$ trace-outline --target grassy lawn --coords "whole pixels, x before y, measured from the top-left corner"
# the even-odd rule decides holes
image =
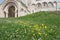
[[[2,19],[1,17],[0,21],[0,40],[60,40],[60,14],[56,14],[56,12],[38,12],[36,13],[35,13],[25,16],[17,18],[6,18]],[[60,13],[60,12],[59,11],[59,13]]]

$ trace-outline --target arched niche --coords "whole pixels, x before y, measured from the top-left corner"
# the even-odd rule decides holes
[[[8,10],[8,17],[15,17],[15,6],[10,6]]]
[[[54,7],[54,6],[53,2],[48,2],[48,7]]]
[[[42,2],[43,7],[48,7],[48,6],[47,2]]]
[[[12,2],[8,2],[4,7],[3,9],[4,11],[5,16],[8,17],[9,17],[8,13],[9,15],[9,8],[12,6],[14,6],[15,10],[15,17],[18,17],[18,8],[16,4],[17,3]],[[13,10],[13,9],[12,8],[12,10]]]
[[[40,8],[42,7],[41,3],[37,3],[37,7]]]

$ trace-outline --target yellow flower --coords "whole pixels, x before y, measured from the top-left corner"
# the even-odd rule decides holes
[[[39,29],[40,29],[38,24],[35,24],[33,29],[37,31],[39,31]]]
[[[34,27],[38,27],[38,24],[35,24]]]
[[[48,26],[43,26],[44,29],[48,28],[46,27]]]
[[[44,27],[47,28],[47,26]]]
[[[40,32],[37,34],[41,35],[43,33]]]
[[[45,29],[48,27],[44,25],[46,24],[42,24],[42,27]]]
[[[42,26],[45,26],[45,24],[42,24]]]

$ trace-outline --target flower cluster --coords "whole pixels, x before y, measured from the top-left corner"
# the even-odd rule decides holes
[[[55,30],[56,26],[47,26],[46,24],[38,24],[38,23],[33,23],[33,24],[22,21],[20,21],[19,20],[15,22],[16,23],[11,25],[11,28],[8,27],[8,28],[5,28],[5,26],[2,26],[2,28],[3,28],[4,32],[3,33],[4,33],[4,35],[6,35],[6,37],[5,37],[6,40],[7,38],[13,40],[13,39],[21,39],[21,40],[25,40],[25,39],[28,40],[30,38],[30,40],[51,40],[51,39],[54,39],[54,37],[56,36],[57,33],[56,30]],[[7,29],[7,30],[4,30]],[[9,24],[10,25],[10,24]],[[8,28],[9,28],[9,29]],[[1,32],[2,32],[2,31]],[[27,38],[27,39],[26,38]]]

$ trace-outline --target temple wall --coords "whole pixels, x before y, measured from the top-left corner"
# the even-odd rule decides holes
[[[3,3],[2,5],[0,5],[0,18],[8,18],[8,10],[10,6],[14,6],[15,7],[15,17],[20,17],[20,16],[24,16],[33,13],[33,12],[38,12],[38,11],[56,11],[57,10],[57,11],[60,11],[60,8],[59,8],[60,7],[59,5],[60,5],[60,2],[58,2],[56,7],[56,1],[54,1],[54,0],[52,1],[52,0],[44,0],[44,1],[41,0],[41,1],[37,1],[35,0],[35,1],[33,0],[34,1],[30,0],[30,1],[27,1],[27,4],[26,5],[27,5],[27,8],[22,3],[15,0],[14,1],[12,0],[10,1],[10,0],[9,1],[8,0]],[[9,2],[12,2],[12,3],[9,3]],[[7,13],[5,14],[5,13]],[[32,1],[32,2],[31,2]],[[8,3],[9,3],[9,4]],[[7,5],[6,5],[7,4]],[[6,6],[5,5],[6,5]],[[57,6],[58,6],[58,7]],[[6,15],[6,16],[5,16]]]

